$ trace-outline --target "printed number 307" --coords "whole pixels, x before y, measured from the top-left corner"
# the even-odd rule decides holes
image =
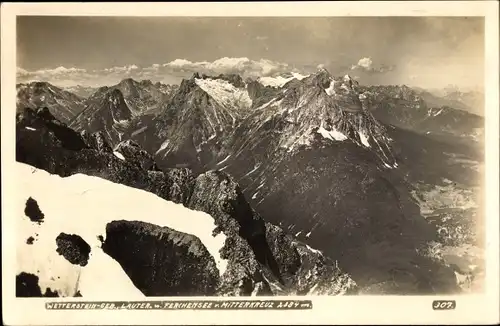
[[[455,300],[434,300],[432,305],[434,310],[448,310],[455,309],[456,305],[456,304]]]

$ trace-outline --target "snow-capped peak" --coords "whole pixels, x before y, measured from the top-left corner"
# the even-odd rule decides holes
[[[195,78],[195,83],[202,89],[219,104],[225,108],[243,108],[247,109],[251,107],[252,101],[250,97],[246,88],[238,88],[229,82],[225,80],[220,79],[204,78]]]
[[[350,140],[361,147],[371,151],[381,158],[382,162],[394,166],[394,161],[390,152],[390,140],[385,134],[385,129],[370,113],[365,111],[361,102],[363,96],[357,89],[358,84],[347,75],[343,77],[334,77],[325,69],[321,69],[316,73],[296,83],[285,86],[286,91],[259,107],[255,117],[256,121],[252,125],[263,125],[262,123],[281,116],[285,123],[283,129],[279,131],[280,139],[278,146],[290,153],[303,146],[311,147],[320,136],[324,143],[333,142],[342,142]]]
[[[350,75],[346,74],[343,78],[345,82],[348,82],[352,81],[352,77],[351,79]]]
[[[257,80],[263,85],[266,86],[277,87],[279,88],[283,86],[290,81],[294,79],[301,80],[310,76],[311,75],[303,75],[299,73],[293,72],[292,71],[291,76],[286,77],[279,75],[281,76],[269,77],[271,76],[265,77],[261,77]]]

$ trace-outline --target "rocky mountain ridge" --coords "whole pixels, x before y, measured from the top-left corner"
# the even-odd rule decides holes
[[[16,84],[17,96],[16,109],[17,112],[21,111],[25,108],[29,108],[36,109],[42,107],[48,107],[52,114],[65,123],[69,123],[77,115],[83,110],[85,99],[72,93],[45,82],[33,82],[28,84]]]
[[[435,187],[447,187],[443,178],[463,187],[475,187],[476,163],[481,161],[480,151],[482,118],[448,107],[436,108],[428,105],[418,92],[406,86],[363,86],[348,76],[335,77],[320,69],[317,73],[268,85],[259,81],[243,80],[237,75],[208,76],[196,74],[185,80],[156,114],[143,114],[131,107],[122,90],[103,89],[95,99],[93,108],[70,126],[82,132],[82,139],[99,151],[114,152],[114,158],[141,169],[148,169],[148,173],[112,171],[110,176],[94,166],[107,161],[100,157],[86,159],[79,163],[68,161],[71,166],[83,164],[85,169],[131,186],[144,185],[154,193],[163,189],[164,175],[168,173],[175,183],[168,182],[171,199],[186,203],[194,190],[185,179],[195,180],[203,175],[214,183],[210,186],[221,191],[216,184],[225,180],[216,175],[205,175],[214,171],[227,175],[234,182],[254,213],[303,242],[322,251],[326,257],[333,257],[363,290],[397,294],[448,292],[457,291],[453,270],[441,261],[437,262],[420,252],[441,238],[442,222],[448,218],[441,211],[430,217],[424,212],[422,198],[428,198]],[[449,189],[443,196],[452,196],[453,189]],[[264,256],[259,259],[273,266]]]
[[[151,158],[135,144],[129,141],[121,144],[114,149],[107,145],[102,133],[82,136],[57,121],[47,109],[36,111],[28,109],[17,115],[16,157],[18,161],[63,177],[70,177],[76,174],[94,176],[133,188],[145,190],[165,200],[179,203],[192,210],[204,212],[212,216],[217,227],[213,235],[222,232],[226,237],[225,245],[221,250],[221,256],[228,261],[228,267],[221,277],[208,273],[205,269],[172,275],[167,278],[154,278],[156,274],[171,273],[161,269],[162,264],[190,264],[181,249],[184,243],[189,244],[191,238],[157,226],[140,222],[113,221],[107,224],[102,250],[117,261],[139,290],[145,295],[226,295],[303,294],[311,292],[330,294],[340,294],[353,291],[356,285],[348,275],[338,270],[336,263],[319,252],[296,240],[278,227],[264,221],[248,204],[237,183],[229,175],[219,171],[209,171],[195,177],[188,169],[173,169],[162,171],[156,169]],[[163,246],[174,248],[178,258],[168,256],[169,248],[162,255],[163,263],[148,254]],[[148,270],[141,269],[139,262],[151,259]],[[138,255],[130,255],[129,247],[139,248]],[[158,284],[167,280],[176,284]],[[192,273],[197,273],[201,279],[194,277]],[[46,213],[46,220],[52,218]]]

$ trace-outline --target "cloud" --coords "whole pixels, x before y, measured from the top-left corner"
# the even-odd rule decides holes
[[[351,70],[354,70],[363,71],[370,74],[377,74],[389,72],[393,70],[394,70],[395,66],[393,65],[391,66],[383,64],[376,66],[373,64],[373,60],[369,57],[364,57],[360,59],[359,59],[358,63],[354,65],[351,66]]]
[[[124,74],[128,74],[139,69],[139,67],[135,65],[130,65],[121,67],[117,67],[107,68],[103,70],[106,72],[111,73]]]
[[[77,84],[92,79],[93,75],[84,69],[76,68],[74,67],[68,68],[61,66],[51,69],[42,69],[34,71],[28,71],[24,69],[18,67],[16,72],[17,76],[18,82],[39,81],[49,81],[62,86],[65,86],[73,84]],[[70,83],[68,84],[68,80]]]
[[[194,72],[204,73],[210,75],[226,73],[233,73],[242,75],[244,77],[264,77],[287,72],[291,72],[291,67],[287,64],[264,59],[256,61],[244,57],[236,58],[223,57],[212,62],[203,61],[199,62],[193,62],[183,59],[178,59],[162,65],[162,66],[175,72],[196,73]]]
[[[18,67],[17,68],[16,74],[18,78],[21,77],[21,78],[29,76],[30,73],[26,70]]]
[[[17,70],[17,74],[21,76],[58,76],[72,74],[79,74],[86,73],[86,69],[72,68],[68,68],[61,66],[58,67],[53,69],[43,69],[30,72],[24,69],[18,67]]]
[[[214,75],[233,73],[238,74],[245,78],[273,77],[287,73],[302,72],[285,63],[265,59],[253,60],[244,57],[236,58],[223,57],[211,62],[207,61],[202,61],[194,62],[184,59],[178,59],[162,64],[157,63],[146,67],[141,67],[133,64],[124,66],[119,66],[97,70],[86,71],[85,69],[75,68],[58,67],[53,69],[44,69],[31,72],[21,68],[17,68],[17,74],[18,82],[41,81],[47,81],[62,86],[72,86],[76,85],[89,86],[95,86],[110,85],[116,83],[125,78],[144,79],[150,79],[153,81],[162,81],[170,83],[179,81],[183,78],[188,78],[196,72],[201,74]]]
[[[357,64],[357,67],[361,67],[367,69],[371,69],[373,62],[371,58],[365,58],[367,57],[360,59]]]

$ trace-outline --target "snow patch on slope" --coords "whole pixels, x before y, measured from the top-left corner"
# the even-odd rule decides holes
[[[436,114],[435,112],[434,116],[437,116],[442,113],[443,109],[440,109]]]
[[[301,80],[308,77],[310,75],[302,75],[299,73],[292,73],[292,77],[290,77],[286,78],[282,76],[272,77],[261,77],[257,80],[264,86],[278,87],[281,87],[290,81],[294,79]]]
[[[118,158],[124,161],[125,161],[125,157],[119,152],[118,151],[114,151],[113,154]]]
[[[160,153],[161,151],[165,150],[168,146],[170,141],[168,140],[167,140],[163,142],[160,147],[155,153],[155,155]]]
[[[142,127],[138,129],[131,133],[131,135],[132,137],[144,132],[148,127],[149,126],[145,126],[143,127]]]
[[[333,127],[331,131],[329,131],[325,129],[321,126],[317,131],[317,133],[321,134],[323,137],[332,140],[343,141],[349,139],[344,134],[334,128]]]
[[[195,83],[202,89],[206,92],[216,101],[221,105],[227,108],[241,107],[246,108],[250,108],[252,104],[252,101],[246,89],[241,89],[236,87],[232,84],[227,81],[218,79],[212,79],[209,78],[205,79],[195,79]]]
[[[262,164],[258,164],[256,165],[255,165],[253,169],[247,173],[241,178],[243,178],[250,175],[251,174],[257,170],[261,165]]]
[[[91,258],[86,266],[81,269],[78,287],[82,295],[87,299],[92,299],[97,300],[119,298],[144,297],[144,294],[138,290],[128,276],[123,270],[120,264],[105,253],[100,248],[92,247]]]
[[[311,250],[310,251],[315,253],[319,255],[323,255],[322,252],[316,249],[314,249],[308,245],[306,245],[307,249]]]
[[[276,102],[277,100],[278,99],[274,98],[269,101],[261,105],[254,110],[259,110],[268,106],[271,104]],[[279,105],[279,103],[278,103],[274,105]]]
[[[19,217],[17,235],[18,242],[17,261],[17,271],[38,275],[40,286],[43,292],[48,286],[53,290],[62,291],[61,295],[72,296],[78,289],[84,297],[102,297],[104,293],[119,298],[124,296],[131,297],[144,296],[135,287],[117,262],[101,251],[99,236],[105,237],[107,224],[115,220],[141,221],[172,229],[198,237],[213,257],[221,275],[226,271],[227,261],[220,256],[220,250],[224,245],[226,237],[222,232],[213,237],[212,232],[216,226],[212,217],[204,212],[194,211],[179,204],[164,200],[151,193],[112,182],[96,177],[78,174],[63,178],[21,163],[16,163],[17,174],[21,183],[16,197]],[[83,267],[73,265],[57,253],[56,238],[61,232],[79,235],[92,247],[88,265]],[[45,216],[44,222],[40,224],[32,222],[24,213],[25,204],[29,197],[35,199]],[[33,245],[26,245],[26,239],[31,236],[36,237]],[[148,207],[148,214],[144,214],[144,207]]]
[[[362,132],[358,132],[358,133],[360,137],[360,139],[363,145],[367,147],[370,147],[370,145],[368,141],[368,136],[367,136]]]
[[[335,94],[335,88],[334,90],[335,85],[335,81],[332,77],[329,87],[326,90],[325,88],[325,92],[330,96]]]
[[[231,156],[232,155],[228,155],[228,156],[216,164],[217,166],[220,165],[228,160]]]

